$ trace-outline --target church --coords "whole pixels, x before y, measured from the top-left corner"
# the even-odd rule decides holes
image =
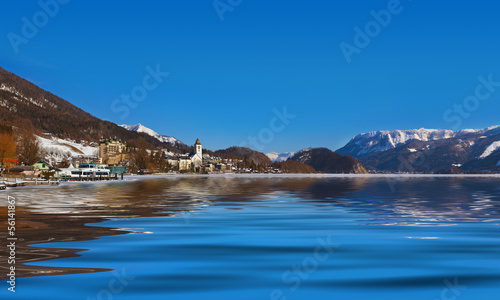
[[[202,145],[198,137],[194,146],[195,150],[194,154],[190,156],[178,155],[180,156],[171,157],[167,159],[168,163],[172,166],[177,167],[179,171],[185,170],[198,169],[202,167],[203,163],[203,158]]]
[[[202,166],[203,158],[202,149],[202,145],[198,137],[197,139],[194,146],[195,146],[195,154],[191,155],[190,160],[191,158],[191,162],[194,167],[194,168],[198,168]]]

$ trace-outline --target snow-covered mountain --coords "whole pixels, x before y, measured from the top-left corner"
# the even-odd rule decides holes
[[[288,160],[288,158],[289,158],[295,155],[295,152],[283,152],[285,153],[270,152],[265,155],[270,158],[272,162],[282,162]]]
[[[356,157],[362,156],[395,148],[412,140],[423,141],[425,142],[464,137],[479,134],[487,136],[496,133],[500,133],[499,126],[493,126],[485,129],[466,129],[458,131],[429,129],[396,130],[390,131],[376,131],[367,133],[363,133],[356,136],[346,145],[335,152],[345,155],[350,155]]]
[[[458,131],[425,129],[381,131],[359,134],[343,147],[336,151],[341,154],[352,156],[359,159],[368,169],[381,171],[424,172],[437,172],[443,170],[455,169],[459,167],[466,171],[500,171],[500,126],[493,126],[485,129],[467,129]]]
[[[151,129],[147,127],[146,127],[139,123],[140,124],[132,125],[119,125],[122,127],[130,131],[140,132],[141,133],[145,133],[157,139],[162,142],[168,143],[174,145],[179,144],[183,144],[182,142],[175,138],[170,136],[167,136],[159,134]]]

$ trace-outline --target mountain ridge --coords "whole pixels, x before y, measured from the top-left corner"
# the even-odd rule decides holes
[[[486,134],[489,132],[499,129],[500,126],[492,126],[485,129],[465,129],[457,131],[449,130],[427,129],[423,128],[417,129],[383,131],[375,131],[359,134],[354,137],[343,147],[336,150],[336,152],[346,155],[360,156],[364,154],[388,150],[394,148],[411,140],[415,140],[426,141],[448,139],[473,134]]]
[[[425,129],[382,131],[376,131],[355,136],[343,147],[336,151],[341,154],[351,155],[359,160],[372,171],[405,172],[442,172],[448,170],[459,169],[463,171],[476,171],[493,172],[500,171],[500,126],[495,125],[484,129],[465,129],[456,131]]]

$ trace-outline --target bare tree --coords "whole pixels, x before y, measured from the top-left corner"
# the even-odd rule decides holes
[[[132,141],[128,144],[130,152],[130,163],[131,171],[137,171],[143,169],[148,169],[150,161],[149,155],[146,149],[146,142],[142,138]]]
[[[32,165],[36,163],[41,157],[41,152],[40,146],[38,141],[34,135],[29,133],[25,133],[20,136],[19,143],[17,148],[19,160],[22,163],[26,165]]]

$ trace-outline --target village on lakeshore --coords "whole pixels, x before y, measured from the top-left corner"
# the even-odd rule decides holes
[[[236,158],[223,158],[204,153],[202,144],[198,137],[192,148],[195,153],[175,153],[165,149],[149,150],[142,148],[132,147],[120,139],[116,138],[100,138],[98,142],[79,141],[87,148],[91,147],[95,149],[85,154],[70,156],[62,156],[52,149],[41,149],[36,136],[30,143],[39,148],[37,155],[38,159],[35,163],[27,165],[22,163],[16,158],[3,158],[2,170],[2,181],[0,181],[0,190],[6,186],[39,185],[50,185],[57,184],[61,181],[91,181],[123,179],[123,175],[172,174],[220,174],[281,173],[281,169],[271,166],[262,166],[254,163],[246,157],[242,159]],[[75,145],[76,141],[69,139],[64,140]]]

